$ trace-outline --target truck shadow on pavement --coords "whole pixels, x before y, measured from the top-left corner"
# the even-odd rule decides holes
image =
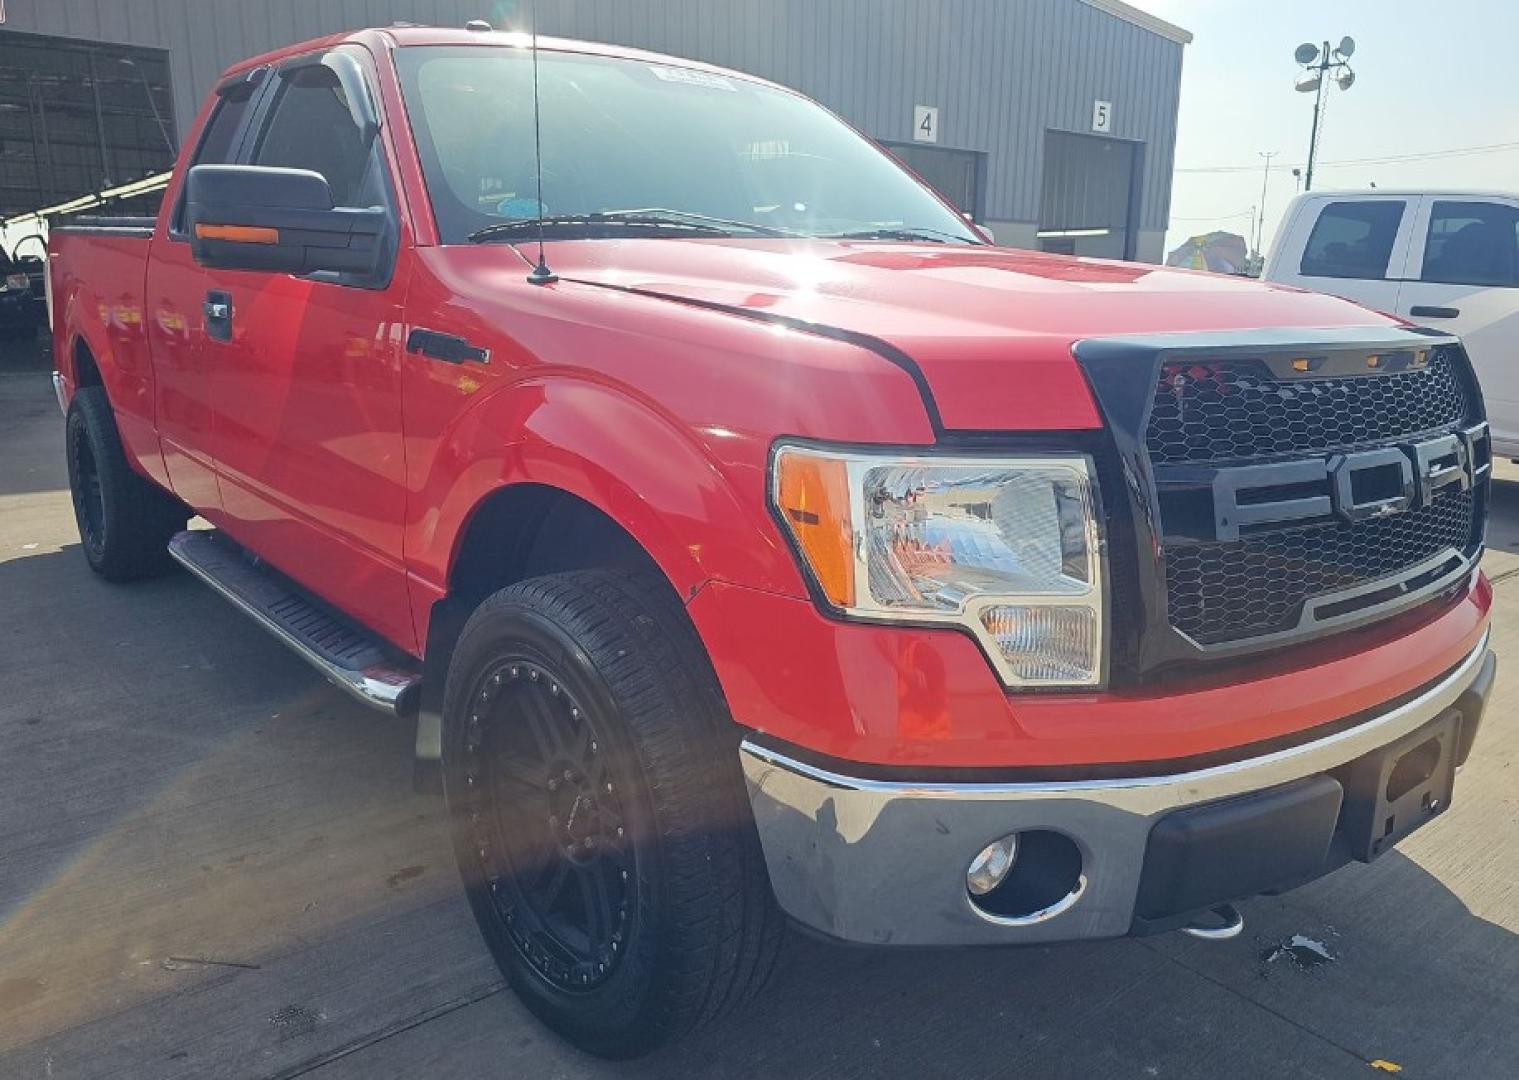
[[[853,951],[794,937],[768,994],[741,1018],[651,1061],[642,1075],[786,1075],[1107,1077],[1356,1076],[1376,1059],[1400,1064],[1409,1077],[1513,1075],[1519,1059],[1519,1037],[1502,1018],[1519,1014],[1519,935],[1475,915],[1443,883],[1398,851],[1371,867],[1351,866],[1295,894],[1246,902],[1247,932],[1233,942],[1203,943],[1179,935],[1019,949],[894,952]],[[1463,827],[1455,808],[1439,829]]]
[[[1496,477],[1492,480],[1492,492],[1489,511],[1487,543],[1491,550],[1519,553],[1519,481]]]

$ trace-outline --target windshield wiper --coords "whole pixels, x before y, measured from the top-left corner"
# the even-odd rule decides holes
[[[548,235],[561,236],[568,232],[577,232],[601,228],[624,229],[673,229],[684,232],[698,232],[711,235],[730,235],[726,229],[702,223],[643,214],[609,213],[590,213],[590,214],[556,215],[498,222],[484,227],[469,235],[468,240],[476,243],[516,234],[536,234],[540,228]]]
[[[915,240],[942,243],[959,243],[978,244],[982,241],[946,231],[923,226],[892,226],[826,234],[826,238],[833,239],[890,240]]]
[[[477,243],[518,234],[535,234],[541,228],[548,234],[561,236],[565,233],[602,228],[664,230],[718,236],[730,236],[739,229],[764,235],[785,236],[800,235],[770,226],[663,208],[649,208],[566,215],[557,215],[497,222],[480,229],[469,235],[470,242]]]
[[[716,226],[721,228],[744,230],[762,235],[806,238],[807,234],[779,227],[748,221],[718,217],[693,212],[664,208],[643,208],[642,209],[608,212],[620,215],[636,215]]]

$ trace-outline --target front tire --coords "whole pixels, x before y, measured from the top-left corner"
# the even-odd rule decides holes
[[[609,1057],[636,1057],[725,1013],[758,990],[774,966],[784,927],[771,892],[739,767],[738,738],[707,659],[673,592],[653,574],[582,571],[535,578],[497,592],[470,617],[452,657],[445,698],[444,775],[458,863],[477,922],[502,972],[527,1007],[563,1037],[589,1052]]]
[[[127,462],[108,399],[101,387],[84,387],[75,392],[66,420],[66,452],[72,499],[84,554],[91,569],[112,582],[125,582],[156,576],[173,566],[166,548],[171,536],[184,528],[190,515],[185,505],[135,472]]]

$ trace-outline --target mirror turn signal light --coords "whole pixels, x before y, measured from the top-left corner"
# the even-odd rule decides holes
[[[846,462],[813,455],[802,450],[786,449],[779,455],[776,467],[776,504],[782,519],[800,548],[803,556],[828,600],[837,607],[846,608],[853,605],[855,596],[855,565],[853,556],[848,477]]]
[[[277,245],[280,241],[279,230],[272,228],[235,225],[199,224],[195,226],[196,237],[203,240],[214,240],[266,245]]]

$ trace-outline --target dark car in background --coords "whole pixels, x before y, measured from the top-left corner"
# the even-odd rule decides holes
[[[45,249],[39,237],[26,237],[15,246],[15,258],[0,248],[0,333],[11,334],[34,333],[45,321],[45,289],[46,267]],[[36,255],[22,249],[30,242],[40,250]]]

